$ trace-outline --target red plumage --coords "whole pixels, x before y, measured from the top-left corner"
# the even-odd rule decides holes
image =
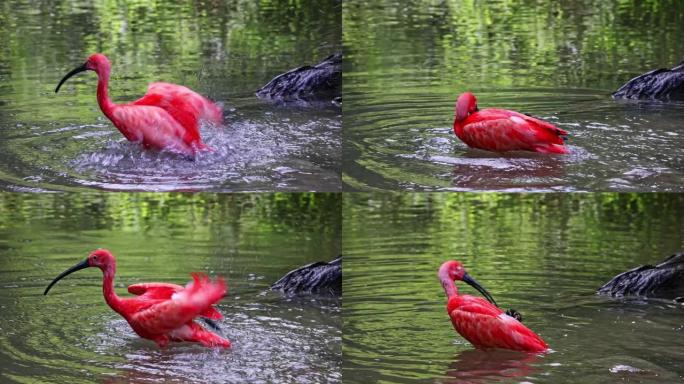
[[[192,273],[193,280],[184,287],[179,285],[166,283],[142,283],[129,286],[127,291],[138,296],[129,298],[121,298],[114,292],[113,281],[116,270],[116,259],[108,250],[100,249],[91,253],[85,261],[61,274],[46,289],[45,293],[60,279],[76,270],[88,267],[99,267],[103,272],[103,291],[105,300],[111,308],[125,318],[134,331],[141,337],[155,341],[161,347],[167,346],[169,342],[197,342],[209,347],[231,347],[230,341],[207,330],[193,320],[199,317],[204,317],[217,320],[223,317],[213,305],[223,298],[227,290],[225,280],[218,278],[212,281],[204,274]]]
[[[111,66],[107,57],[101,54],[92,54],[83,66],[77,68],[65,76],[57,87],[56,92],[67,79],[80,71],[91,70],[96,72],[98,76],[97,98],[100,108],[105,115],[129,141],[138,142],[148,149],[169,150],[193,157],[197,151],[209,149],[200,139],[199,121],[203,119],[219,125],[222,120],[222,109],[208,99],[184,86],[160,82],[149,84],[147,93],[141,98],[131,103],[123,104],[115,104],[108,98],[108,84]]]
[[[454,134],[470,147],[500,152],[520,150],[546,153],[567,154],[568,150],[564,145],[563,136],[569,133],[545,121],[513,111],[500,109],[488,109],[478,110],[475,96],[467,92],[458,97],[454,122]]]
[[[482,298],[475,297],[468,295],[458,295],[457,289],[454,280],[463,280],[478,285],[479,289],[484,290],[472,278],[468,276],[461,264],[456,261],[447,261],[441,267],[438,275],[448,297],[447,310],[455,330],[477,348],[499,348],[538,353],[546,351],[549,347],[540,337],[516,319],[508,315],[495,305]]]

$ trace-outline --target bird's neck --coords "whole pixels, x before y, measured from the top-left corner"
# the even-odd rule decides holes
[[[455,283],[449,276],[447,272],[440,271],[439,276],[441,282],[446,294],[449,299],[458,295],[458,291]]]
[[[115,311],[120,313],[123,305],[122,299],[115,292],[113,283],[116,271],[116,265],[109,265],[103,272],[103,293],[105,300],[110,307]]]
[[[454,130],[454,134],[455,133],[457,137],[461,138],[463,134],[463,121],[465,120],[457,120],[455,117],[453,126]]]
[[[112,115],[115,105],[111,100],[108,95],[108,83],[110,75],[110,68],[103,68],[98,74],[97,98],[99,106],[103,113],[106,115],[108,119],[112,120]]]

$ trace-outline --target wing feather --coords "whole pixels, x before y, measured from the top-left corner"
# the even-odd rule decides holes
[[[132,316],[132,320],[152,333],[165,333],[177,329],[198,316],[205,316],[213,319],[215,315],[211,310],[211,306],[222,298],[226,292],[226,285],[224,280],[219,278],[212,282],[206,275],[193,274],[193,280],[182,290],[173,295],[171,299],[156,304]]]

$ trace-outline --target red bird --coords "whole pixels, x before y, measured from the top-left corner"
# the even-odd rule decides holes
[[[64,82],[77,73],[89,70],[95,71],[98,76],[97,101],[103,113],[129,141],[142,143],[146,149],[169,150],[193,157],[197,151],[209,148],[201,142],[199,127],[199,119],[205,119],[220,125],[222,118],[222,109],[206,98],[183,86],[161,82],[149,84],[147,93],[141,98],[131,103],[123,104],[115,104],[108,98],[108,84],[111,66],[109,61],[105,55],[97,53],[90,56],[86,62],[65,75],[56,88],[56,94]]]
[[[220,278],[212,282],[206,275],[192,273],[193,280],[184,287],[175,284],[161,283],[145,283],[130,285],[127,292],[138,296],[130,298],[121,298],[114,292],[113,281],[116,270],[116,259],[108,250],[99,249],[92,252],[86,259],[63,272],[52,281],[44,291],[45,296],[52,286],[64,277],[76,271],[90,267],[97,267],[103,271],[103,292],[105,300],[109,306],[123,317],[140,337],[152,340],[162,348],[167,346],[170,341],[179,342],[186,341],[200,343],[208,347],[220,347],[227,348],[231,346],[231,342],[207,330],[193,320],[198,316],[215,320],[223,317],[213,306],[226,294],[226,282]]]
[[[487,109],[479,110],[475,96],[469,92],[465,92],[458,97],[455,110],[454,131],[457,137],[470,147],[499,152],[520,150],[545,153],[568,154],[568,150],[564,145],[563,137],[567,132],[545,121],[516,112],[502,109]]]
[[[446,261],[439,269],[438,276],[440,280],[448,298],[447,311],[457,332],[477,348],[499,348],[538,353],[546,351],[549,347],[542,339],[516,319],[510,316],[496,306],[492,297],[479,283],[469,276],[460,262],[456,261]],[[461,280],[472,286],[484,295],[489,301],[468,295],[459,295],[454,280]]]

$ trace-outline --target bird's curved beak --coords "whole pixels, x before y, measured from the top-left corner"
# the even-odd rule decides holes
[[[483,287],[473,278],[467,273],[466,272],[463,276],[462,281],[466,282],[468,284],[479,291],[487,300],[496,306],[498,306],[491,295],[490,295],[488,291]]]
[[[47,295],[48,292],[54,284],[55,284],[61,279],[70,274],[79,270],[87,268],[90,266],[89,263],[88,259],[86,259],[66,270],[56,277],[47,287],[44,292],[44,295]]]
[[[58,92],[63,83],[68,79],[78,73],[88,70],[86,67],[86,63],[85,63],[80,66],[74,69],[65,75],[59,83],[55,90],[55,93],[59,93]]]

